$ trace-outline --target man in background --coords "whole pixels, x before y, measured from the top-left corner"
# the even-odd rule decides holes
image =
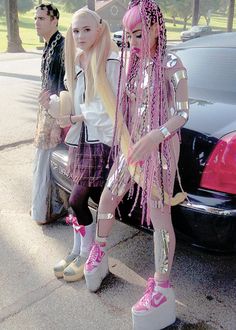
[[[64,82],[64,38],[58,30],[59,10],[51,4],[41,4],[36,7],[35,18],[35,26],[38,36],[43,37],[45,42],[41,64],[41,78],[42,84],[39,99],[40,104],[37,116],[36,133],[34,143],[36,151],[33,169],[33,180],[32,203],[31,213],[32,219],[36,221],[39,225],[47,224],[57,219],[63,211],[63,204],[60,200],[57,189],[51,182],[50,163],[50,156],[55,147],[61,142],[61,130],[55,119],[51,117],[47,110],[43,106],[41,100],[41,93],[47,91],[49,97],[53,94],[59,95],[60,91],[65,89]]]

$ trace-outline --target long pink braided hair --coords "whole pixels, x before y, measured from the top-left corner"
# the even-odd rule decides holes
[[[155,1],[151,0],[135,0],[130,2],[128,9],[123,19],[123,23],[124,29],[133,30],[140,22],[142,31],[142,46],[138,54],[135,49],[130,49],[130,57],[127,66],[127,48],[124,46],[127,42],[125,33],[123,33],[123,45],[121,51],[121,67],[128,67],[126,77],[120,74],[120,81],[118,91],[118,111],[122,111],[133,143],[137,142],[139,139],[150,131],[159,127],[165,123],[168,119],[168,108],[167,85],[165,78],[166,52],[166,31],[163,16],[159,7]],[[162,197],[160,201],[162,207],[164,203],[164,183],[165,185],[165,191],[172,197],[170,174],[170,148],[168,140],[154,150],[149,157],[144,163],[142,167],[144,178],[144,184],[142,188],[141,199],[141,204],[143,207],[143,212],[142,223],[146,217],[147,224],[150,224],[150,214],[147,199],[151,197],[152,185],[154,184],[158,187],[159,193]],[[151,56],[150,51],[150,41],[149,36],[151,26],[157,22],[157,34],[158,32],[155,54]],[[163,179],[163,168],[167,167],[167,175],[165,183]],[[135,111],[133,108],[131,114],[131,104],[135,97]],[[137,202],[140,191],[140,186],[136,195],[134,207]],[[129,196],[133,194],[132,188]]]

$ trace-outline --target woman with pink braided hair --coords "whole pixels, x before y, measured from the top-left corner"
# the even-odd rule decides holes
[[[127,50],[123,47],[121,53],[122,68],[127,68],[127,73],[121,72],[119,84],[117,110],[112,113],[112,104],[106,108],[115,124],[115,130],[114,145],[118,145],[116,159],[111,170],[98,207],[96,239],[84,268],[86,283],[89,290],[96,291],[100,286],[102,281],[108,272],[108,259],[106,247],[106,242],[114,222],[115,209],[128,191],[130,196],[135,195],[134,207],[140,195],[143,213],[142,220],[152,224],[154,229],[154,241],[155,273],[153,277],[148,279],[146,291],[143,296],[132,308],[133,326],[135,330],[153,330],[162,329],[175,322],[176,317],[175,306],[175,296],[169,280],[175,249],[175,237],[171,217],[171,205],[178,203],[186,197],[183,192],[173,197],[173,190],[180,148],[179,129],[184,125],[188,118],[188,105],[187,76],[186,71],[181,62],[174,54],[166,54],[166,31],[163,17],[159,7],[154,0],[136,0],[131,2],[123,20],[125,30],[123,46],[129,41],[131,48],[128,61]],[[133,189],[136,182],[138,189]]]

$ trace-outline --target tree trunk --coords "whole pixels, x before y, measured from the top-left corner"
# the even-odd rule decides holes
[[[227,25],[227,30],[228,32],[232,32],[233,28],[234,11],[235,5],[235,0],[229,0],[228,18]]]
[[[173,26],[176,26],[176,20],[175,16],[172,16],[173,22]]]
[[[188,18],[184,18],[184,23],[183,30],[186,30]]]
[[[39,42],[42,43],[44,43],[44,40],[42,36],[39,37]],[[42,4],[42,0],[39,0],[38,3],[38,5],[41,5]],[[40,47],[41,49],[41,46]]]
[[[17,0],[5,0],[6,17],[7,25],[7,33],[8,33],[7,37],[8,41],[7,52],[15,53],[20,52],[25,52],[25,51],[22,46],[22,42],[19,35],[19,24],[18,15]]]
[[[87,0],[87,3],[88,9],[95,11],[95,0]]]
[[[192,22],[192,26],[198,25],[199,18],[199,14],[200,0],[193,0],[193,9]]]

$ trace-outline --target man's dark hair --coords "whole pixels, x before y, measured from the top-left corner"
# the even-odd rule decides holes
[[[39,9],[43,10],[47,10],[47,15],[51,17],[52,19],[57,18],[55,19],[59,19],[59,12],[57,8],[52,4],[41,4],[35,8],[36,10]]]

